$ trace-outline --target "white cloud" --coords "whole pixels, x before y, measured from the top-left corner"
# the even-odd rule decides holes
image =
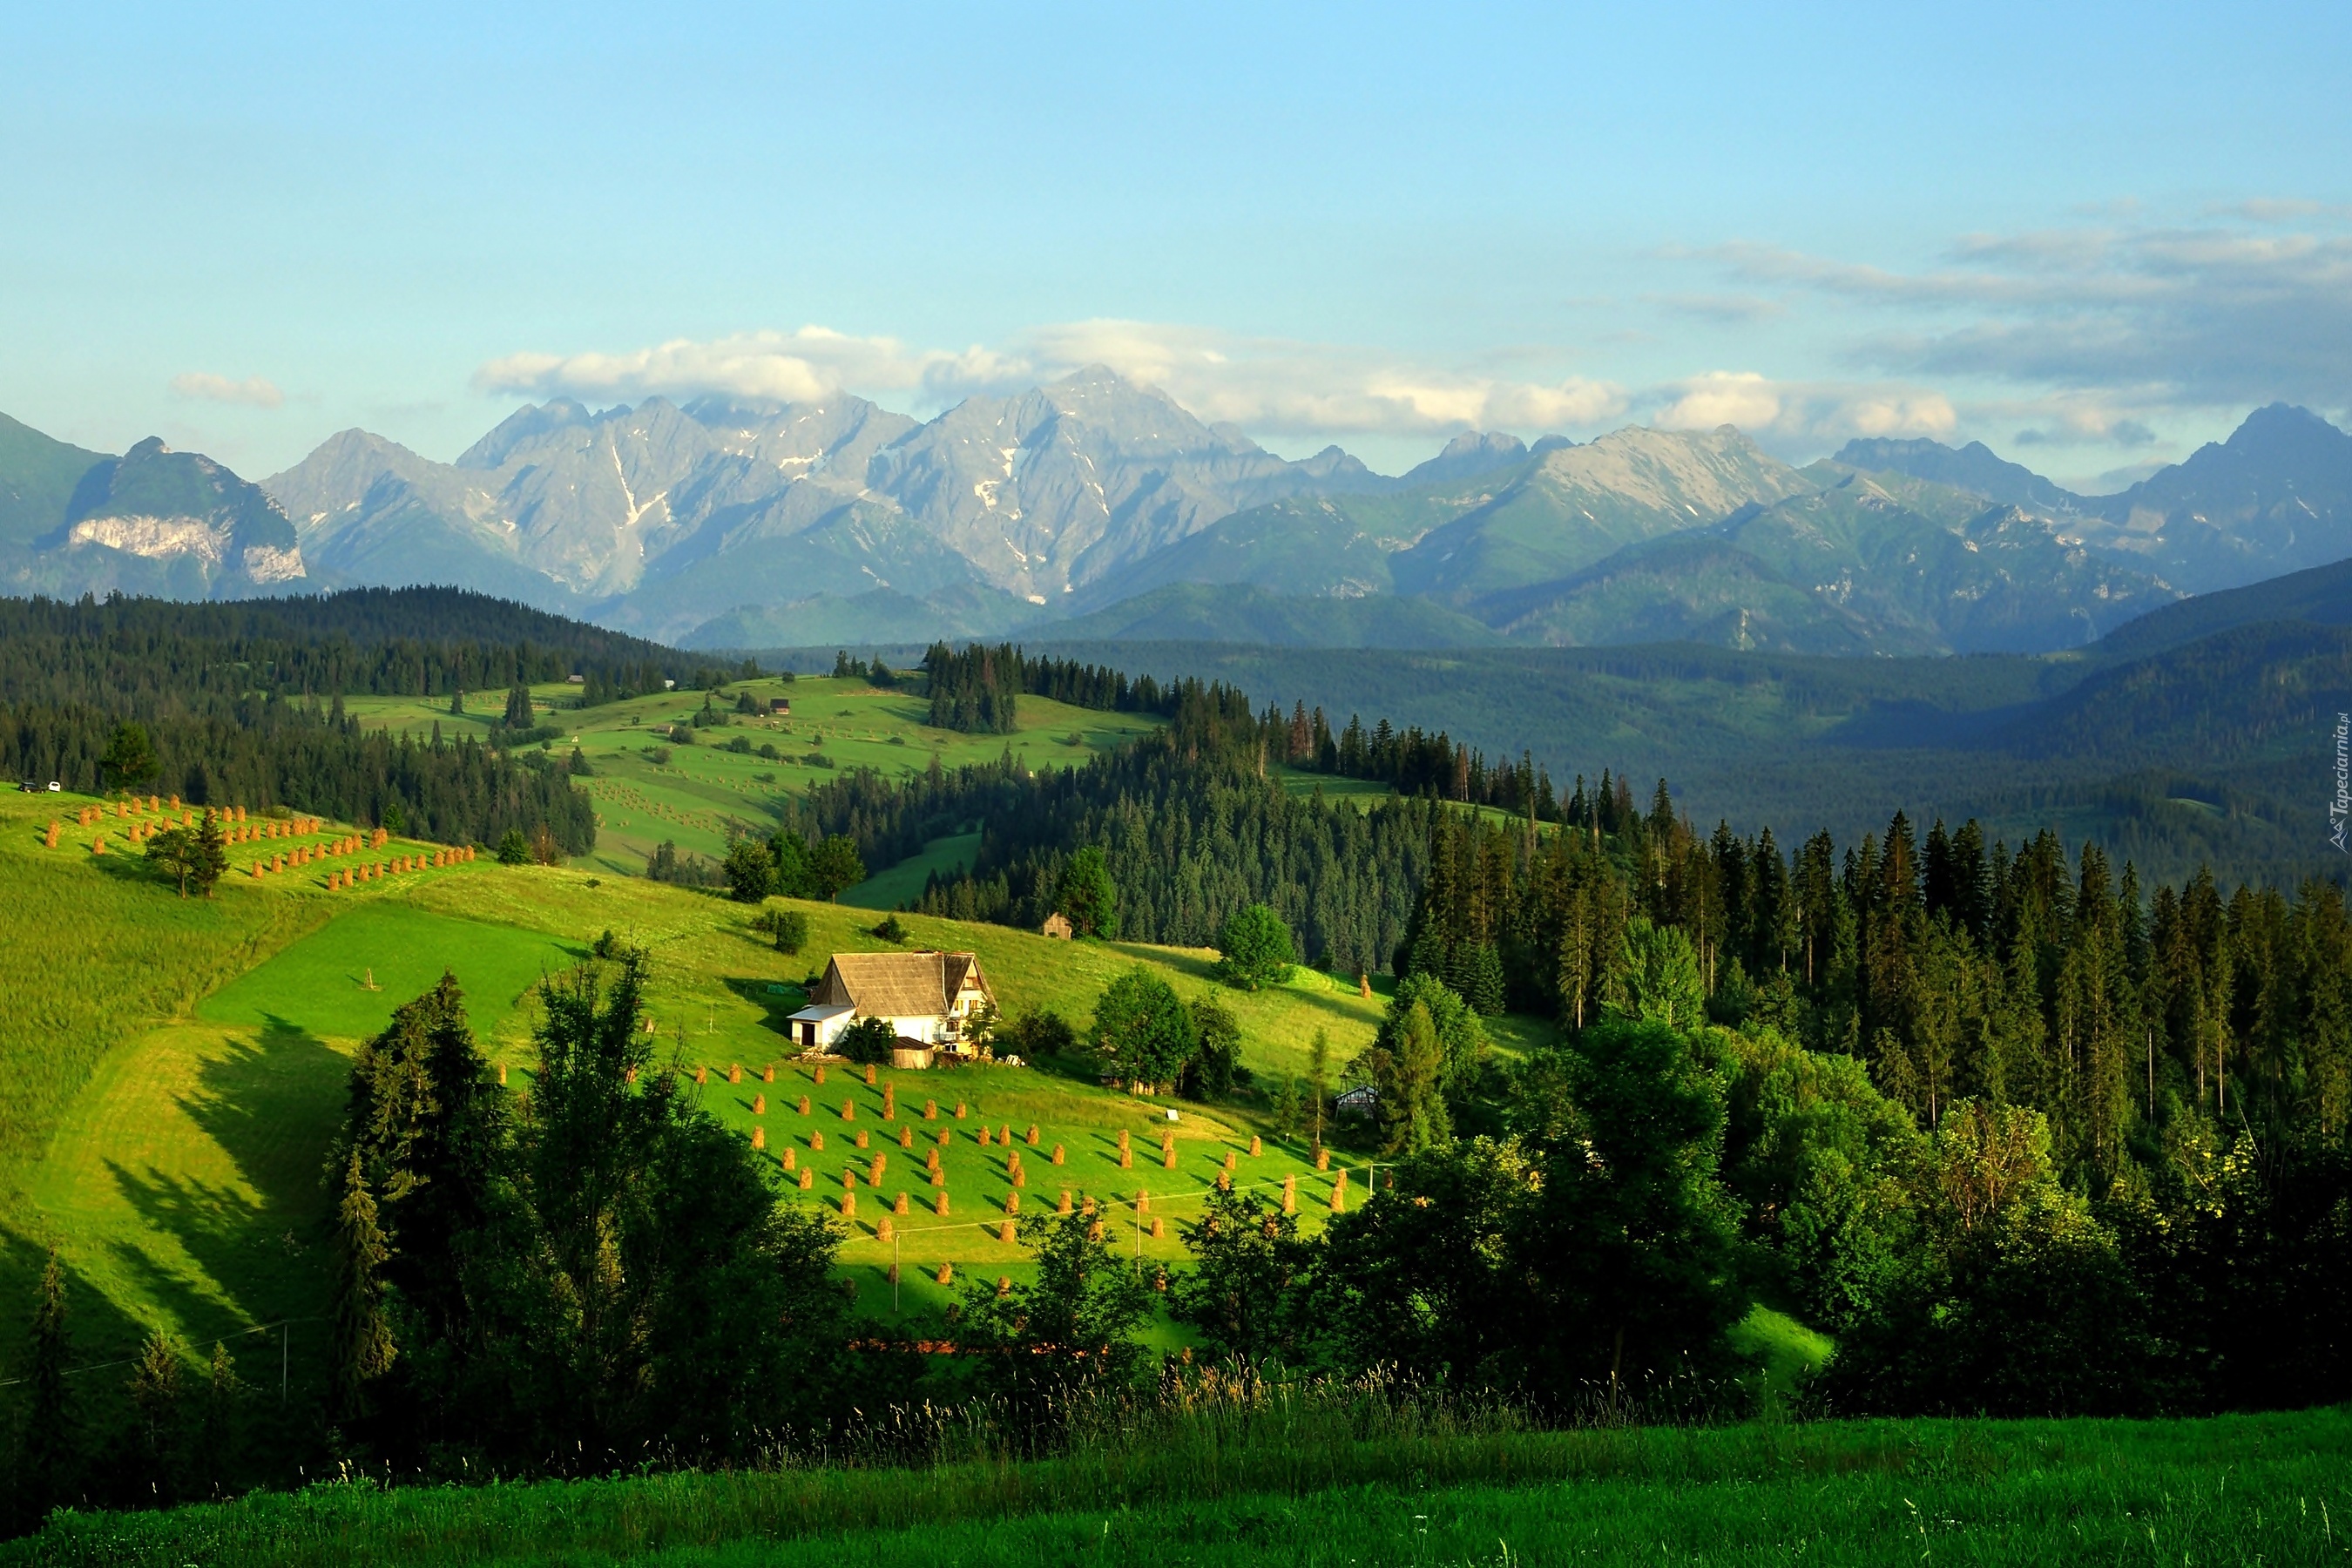
[[[1542,431],[1589,427],[1622,414],[1630,402],[1623,387],[1579,376],[1555,381],[1497,376],[1405,362],[1362,348],[1237,335],[1186,325],[1099,319],[1038,327],[1001,347],[973,346],[961,351],[917,350],[887,337],[859,338],[821,327],[744,333],[706,342],[677,340],[649,348],[614,353],[519,353],[485,363],[473,379],[483,392],[613,400],[716,393],[762,400],[808,402],[845,390],[883,398],[896,395],[942,405],[973,395],[1003,394],[1102,363],[1128,379],[1160,388],[1199,417],[1265,434],[1318,437],[1444,435],[1475,427]]]
[[[942,369],[952,377],[971,374],[970,355],[913,353],[893,339],[857,337],[810,325],[792,332],[755,331],[704,342],[678,339],[647,348],[614,353],[517,353],[485,363],[473,377],[478,389],[494,393],[632,400],[652,395],[687,396],[713,393],[754,399],[795,402],[819,400],[846,386],[900,392],[919,388]]]
[[[1664,401],[1652,416],[1652,423],[1664,428],[1709,428],[1729,423],[1759,438],[1799,444],[1832,442],[1857,437],[1948,437],[1958,427],[1958,415],[1940,393],[1911,387],[1774,381],[1757,372],[1710,372],[1660,388],[1653,395]]]
[[[171,393],[183,398],[274,410],[282,405],[286,398],[278,387],[258,374],[238,382],[215,374],[190,372],[173,376],[168,384]]]

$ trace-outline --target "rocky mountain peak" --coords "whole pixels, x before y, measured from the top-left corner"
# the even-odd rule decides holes
[[[1526,461],[1530,450],[1517,437],[1507,433],[1465,431],[1451,438],[1436,456],[1408,471],[1400,483],[1406,486],[1447,481],[1475,476]]]
[[[515,411],[461,455],[453,466],[472,468],[496,468],[503,464],[509,454],[519,447],[559,429],[589,424],[592,417],[586,408],[570,398],[559,397],[542,405],[527,405]]]

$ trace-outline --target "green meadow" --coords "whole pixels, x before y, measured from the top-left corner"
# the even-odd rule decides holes
[[[500,1036],[544,976],[568,969],[588,955],[586,947],[518,928],[436,915],[404,900],[373,902],[356,907],[232,981],[196,1006],[199,1021],[249,1029],[295,1030],[321,1038],[353,1039],[373,1035],[388,1025],[393,1009],[436,984],[446,969],[465,987],[475,1030],[486,1039]]]
[[[598,847],[580,863],[599,869],[638,872],[657,845],[671,840],[680,852],[715,859],[725,854],[730,826],[769,831],[780,802],[860,766],[894,776],[996,759],[1009,750],[1034,771],[1071,766],[1157,725],[1150,716],[1099,712],[1027,695],[1019,701],[1020,731],[1013,736],[973,735],[929,727],[926,699],[858,679],[769,678],[731,683],[714,704],[727,718],[725,726],[692,730],[693,742],[682,745],[656,731],[688,723],[702,706],[703,693],[676,689],[586,709],[577,709],[578,689],[558,682],[533,688],[541,722],[566,727],[549,750],[564,756],[576,743],[595,774],[582,784],[598,805]],[[503,711],[504,691],[467,693],[465,714],[451,714],[446,700],[347,697],[345,709],[364,725],[425,737],[437,726],[445,736],[488,739]],[[746,692],[764,708],[775,698],[790,700],[790,716],[736,713],[737,697]],[[881,904],[871,891],[862,900],[881,908],[919,893],[928,863],[885,886],[895,890],[911,878],[911,890]]]
[[[976,831],[933,839],[921,852],[880,871],[842,893],[839,901],[856,907],[887,910],[915,903],[920,897],[931,874],[951,875],[972,865],[982,836]]]

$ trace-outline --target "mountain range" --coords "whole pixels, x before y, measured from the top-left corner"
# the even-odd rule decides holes
[[[845,395],[807,405],[652,398],[596,412],[566,398],[520,408],[448,464],[358,428],[334,435],[293,468],[252,485],[210,459],[145,440],[119,458],[85,451],[0,418],[0,584],[16,592],[123,591],[214,598],[354,584],[455,584],[688,647],[775,647],[1016,634],[1027,640],[1213,640],[1332,647],[1580,646],[1676,641],[1776,652],[1863,655],[2048,651],[2086,644],[2176,600],[2352,557],[2352,437],[2298,407],[2260,408],[2231,437],[2112,497],[2079,496],[1975,443],[1864,439],[1802,468],[1777,460],[1735,427],[1681,432],[1633,426],[1585,443],[1467,432],[1404,476],[1382,477],[1337,447],[1293,461],[1194,416],[1164,394],[1097,366],[1011,397],[974,397],[926,422]]]

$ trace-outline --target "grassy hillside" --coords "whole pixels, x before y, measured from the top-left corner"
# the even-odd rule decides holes
[[[1287,1174],[1309,1219],[1327,1212],[1332,1178],[1267,1138],[1254,1099],[1228,1107],[1169,1106],[1102,1089],[1082,1061],[883,1075],[873,1088],[836,1065],[823,1082],[792,1061],[780,1026],[832,951],[886,951],[866,909],[809,904],[810,945],[785,956],[748,928],[752,910],[719,898],[585,868],[501,868],[487,860],[327,890],[328,863],[261,879],[233,872],[213,900],[182,900],[123,849],[94,857],[83,834],[44,847],[47,821],[84,803],[72,796],[0,796],[0,872],[38,901],[12,901],[6,994],[38,1001],[0,1018],[0,1376],[16,1355],[40,1250],[57,1245],[78,1279],[78,1347],[92,1357],[121,1353],[152,1327],[199,1342],[292,1318],[291,1378],[312,1376],[323,1298],[320,1170],[341,1107],[351,1051],[448,967],[466,989],[476,1027],[517,1089],[528,1081],[536,982],[574,963],[608,929],[653,953],[649,1011],[680,1070],[703,1072],[702,1104],[748,1138],[761,1128],[770,1156],[818,1173],[803,1201],[839,1210],[845,1172],[887,1155],[883,1187],[860,1186],[842,1258],[872,1310],[887,1310],[889,1260],[875,1224],[902,1191],[910,1200],[898,1244],[909,1330],[947,1296],[936,1271],[1021,1275],[1021,1249],[995,1239],[1011,1194],[1001,1130],[1024,1139],[1024,1212],[1093,1198],[1146,1258],[1178,1258],[1177,1227],[1234,1153],[1236,1182],[1276,1192]],[[912,944],[977,952],[1007,1013],[1051,1007],[1082,1026],[1104,985],[1130,963],[1150,965],[1190,996],[1213,988],[1210,952],[1051,941],[1028,932],[904,916]],[[1369,1041],[1383,1004],[1347,984],[1305,970],[1287,986],[1250,994],[1217,990],[1241,1021],[1244,1063],[1262,1078],[1303,1070],[1318,1029],[1341,1062]],[[941,1216],[922,1167],[929,1146],[940,1150],[950,1211]],[[1513,1048],[1544,1033],[1534,1021],[1505,1020],[1497,1037]],[[1160,1132],[1175,1136],[1177,1168],[1160,1164]],[[1133,1166],[1118,1165],[1118,1130],[1131,1136]],[[884,1087],[896,1088],[898,1119],[881,1117]]]
[[[120,1346],[144,1323],[168,1322],[208,1337],[316,1308],[304,1229],[317,1215],[321,1131],[339,1110],[345,1072],[339,1048],[289,1023],[278,997],[236,999],[235,982],[341,923],[427,881],[480,873],[480,863],[327,890],[328,870],[355,862],[352,856],[255,879],[256,855],[324,846],[347,829],[323,823],[320,832],[231,847],[231,870],[213,900],[181,899],[125,840],[128,827],[174,814],[106,815],[98,829],[75,825],[84,796],[0,795],[0,881],[12,894],[0,908],[0,1355],[13,1357],[38,1248],[59,1244],[91,1290],[88,1345]],[[357,945],[350,970],[313,963],[303,978],[308,992],[344,1002],[372,962],[391,973],[403,963],[401,942]],[[399,839],[368,854],[370,861],[425,850],[425,845]],[[448,955],[469,972],[484,949],[452,942]],[[58,846],[46,845],[50,822],[61,824]]]
[[[927,700],[919,695],[831,678],[736,681],[716,704],[729,720],[726,727],[693,730],[694,742],[682,745],[656,730],[687,723],[702,706],[703,693],[681,689],[583,709],[574,708],[580,689],[558,682],[533,688],[542,721],[565,727],[549,754],[562,760],[576,743],[594,773],[581,784],[597,803],[597,849],[582,863],[604,870],[639,872],[658,843],[674,840],[680,853],[722,858],[730,823],[770,832],[777,804],[850,768],[871,767],[891,776],[993,759],[1009,748],[1034,771],[1070,766],[1156,725],[1147,715],[1094,711],[1026,695],[1019,700],[1021,731],[1013,737],[968,734],[929,727]],[[345,706],[363,724],[424,736],[434,731],[487,738],[503,712],[504,692],[467,693],[466,714],[452,715],[446,700],[353,697]],[[763,706],[779,696],[792,701],[790,717],[750,717],[732,710],[737,695],[747,692]]]
[[[157,1514],[63,1516],[37,1539],[0,1548],[0,1562],[149,1565],[537,1563],[638,1561],[681,1564],[1181,1564],[1292,1565],[1712,1562],[1738,1563],[2116,1563],[2321,1564],[2346,1560],[2343,1521],[2352,1505],[2352,1415],[2342,1410],[2178,1422],[1879,1422],[1532,1433],[1472,1429],[1386,1415],[1372,1405],[1286,1396],[1254,1404],[1223,1398],[1111,1435],[1067,1458],[1017,1463],[959,1457],[923,1469],[804,1468],[471,1489],[333,1486]]]

